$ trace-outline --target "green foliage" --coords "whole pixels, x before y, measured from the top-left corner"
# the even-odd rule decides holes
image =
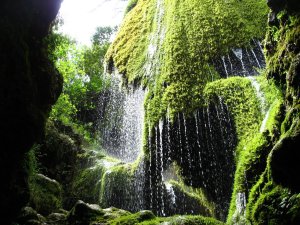
[[[86,121],[84,115],[88,112],[94,111],[97,103],[97,95],[109,86],[109,81],[104,78],[104,69],[103,65],[104,61],[104,57],[109,46],[109,39],[115,29],[108,27],[98,27],[92,39],[94,44],[90,47],[84,46],[80,46],[73,40],[67,36],[57,32],[57,30],[53,30],[47,41],[49,47],[48,52],[49,57],[54,63],[59,72],[62,74],[64,79],[63,92],[54,106],[50,115],[50,119],[56,121],[61,121],[63,124],[71,126],[87,140],[90,141],[92,136],[96,134],[93,133],[94,121]]]
[[[268,175],[270,171],[268,166],[265,172],[261,176],[257,183],[252,187],[249,197],[249,202],[247,206],[247,219],[254,224],[262,225],[267,224],[271,224],[294,225],[299,224],[300,220],[300,195],[278,185],[274,184],[270,176]]]
[[[151,211],[145,211],[141,211],[137,213],[128,215],[127,216],[123,216],[109,222],[108,223],[108,224],[113,225],[133,225],[137,224],[144,225],[155,225],[162,224],[179,225],[183,225],[181,224],[188,225],[221,225],[225,224],[212,218],[209,218],[201,216],[177,216],[166,218],[155,217]]]
[[[265,128],[263,133],[258,132],[258,127],[255,129],[250,129],[246,132],[247,136],[240,136],[239,144],[237,150],[238,150],[237,161],[237,168],[235,174],[234,185],[228,218],[230,224],[237,219],[236,208],[236,197],[238,193],[245,193],[248,200],[250,189],[255,186],[266,169],[268,156],[274,144],[278,139],[280,134],[280,125],[283,100],[279,90],[272,81],[268,81],[262,76],[256,78],[260,84],[260,88],[263,93],[266,100],[266,106],[269,110]],[[247,115],[244,119],[251,121],[251,117]],[[261,125],[257,119],[256,121],[257,125]],[[261,112],[259,108],[256,108],[257,112]],[[247,124],[247,121],[242,122]],[[239,218],[242,220],[246,218]]]
[[[272,78],[280,88],[286,92],[286,96],[290,104],[296,103],[295,104],[299,103],[299,98],[292,98],[298,96],[299,90],[299,86],[296,84],[297,76],[292,69],[294,64],[296,64],[295,60],[298,50],[290,46],[299,46],[300,42],[300,19],[298,15],[287,14],[287,11],[282,11],[276,15],[278,23],[275,23],[269,26],[267,30],[266,41],[267,71],[268,78]]]
[[[95,45],[105,45],[109,44],[111,36],[112,36],[113,32],[115,32],[117,28],[107,27],[97,27],[95,32],[92,37],[92,44]]]
[[[35,174],[37,173],[39,168],[38,167],[38,162],[36,157],[36,153],[38,150],[40,146],[38,144],[34,144],[33,146],[25,155],[24,165],[23,166],[25,171],[27,171],[29,179],[29,183],[32,179],[34,179]]]

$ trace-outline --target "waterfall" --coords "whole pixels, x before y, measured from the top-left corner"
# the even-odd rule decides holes
[[[123,89],[119,86],[120,82],[116,74],[112,77],[111,88],[108,95],[104,97],[107,99],[101,99],[102,105],[105,101],[105,107],[102,106],[103,114],[99,125],[101,134],[100,141],[107,154],[116,157],[124,162],[132,162],[136,160],[141,151],[142,145],[142,138],[144,118],[144,110],[143,105],[145,93],[141,88],[134,90],[130,90],[128,91]]]
[[[264,132],[266,127],[267,121],[268,120],[271,108],[270,108],[265,115],[265,116],[262,122],[260,129],[260,133],[263,133]]]
[[[245,68],[245,66],[243,60],[243,50],[241,48],[237,48],[232,50],[236,57],[240,60],[242,67],[242,73],[245,74],[247,72]]]
[[[217,72],[219,73],[222,78],[227,78],[230,76],[253,76],[259,73],[256,68],[260,69],[265,67],[265,62],[263,50],[261,46],[259,41],[253,39],[250,43],[250,47],[236,48],[231,49],[227,54],[218,57],[214,59],[212,59],[212,63]]]
[[[120,87],[121,82],[119,74],[113,74],[111,77],[111,85],[110,90],[100,97],[99,112],[100,116],[98,124],[100,132],[100,141],[103,148],[107,155],[118,159],[113,159],[114,163],[106,162],[104,157],[101,161],[104,172],[101,181],[101,187],[99,200],[102,207],[109,207],[113,206],[119,208],[132,211],[138,211],[145,208],[145,198],[144,194],[145,186],[145,170],[146,166],[144,157],[142,153],[142,139],[144,123],[144,101],[145,91],[140,88],[127,90]]]
[[[166,185],[166,189],[169,195],[170,195],[171,202],[175,207],[176,203],[176,197],[172,184],[168,183]]]
[[[256,80],[254,77],[248,76],[250,77],[247,77],[251,82],[252,85],[256,91],[256,94],[260,102],[261,111],[263,115],[266,113],[266,100],[263,93],[260,89],[260,85]]]
[[[226,78],[228,78],[228,73],[226,64],[225,60],[225,56],[223,56],[221,57],[223,64],[225,70]]]
[[[251,49],[251,53],[252,53],[259,68],[262,68],[255,53],[253,50],[254,49]]]
[[[260,102],[261,112],[263,116],[264,114],[264,118],[261,125],[260,129],[260,133],[262,133],[265,129],[267,121],[269,117],[270,112],[270,108],[267,112],[267,105],[265,97],[263,93],[260,89],[260,85],[256,80],[254,77],[247,77],[251,82],[252,86],[255,88],[256,92],[256,94]]]

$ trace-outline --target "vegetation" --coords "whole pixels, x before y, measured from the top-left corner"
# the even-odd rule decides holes
[[[145,104],[147,121],[150,122],[150,127],[157,123],[159,119],[165,115],[168,109],[171,116],[180,111],[186,111],[190,112],[203,103],[201,96],[205,83],[219,78],[219,76],[211,65],[216,55],[226,54],[232,47],[240,47],[249,45],[249,41],[254,38],[263,39],[267,10],[264,1],[255,1],[249,0],[245,2],[233,1],[217,1],[203,0],[200,5],[198,1],[144,1],[140,0],[136,5],[126,16],[122,27],[106,56],[110,65],[114,64],[120,73],[124,75],[124,84],[129,83],[146,85],[149,90]],[[243,32],[230,32],[233,30],[243,30]]]
[[[92,38],[92,47],[80,46],[73,40],[67,36],[57,32],[57,26],[54,26],[52,32],[47,41],[49,45],[48,53],[50,58],[54,63],[59,72],[63,75],[64,82],[63,91],[53,108],[50,115],[50,119],[54,121],[59,121],[65,125],[71,126],[86,139],[90,141],[95,134],[96,130],[95,129],[95,116],[93,115],[97,102],[97,95],[108,87],[109,83],[108,79],[104,79],[104,57],[109,46],[110,38],[114,30],[113,28],[107,27],[98,27]],[[94,118],[94,121],[88,118],[87,114],[93,114],[90,117]]]
[[[269,26],[267,42],[276,52],[269,51],[268,66],[266,71],[259,71],[262,75],[255,78],[234,77],[222,80],[214,64],[217,56],[227,55],[231,48],[249,47],[251,39],[263,39],[267,9],[263,1],[248,0],[241,2],[232,0],[226,1],[201,0],[201,5],[199,1],[187,0],[131,0],[127,8],[124,22],[116,39],[106,54],[106,62],[110,71],[117,69],[123,76],[124,85],[141,85],[148,88],[145,104],[145,131],[144,137],[145,159],[149,160],[150,147],[146,143],[158,121],[168,115],[175,124],[174,118],[180,113],[190,116],[195,110],[220,101],[224,102],[234,121],[238,143],[234,153],[236,166],[233,190],[227,222],[231,224],[297,224],[300,220],[300,199],[295,179],[283,178],[284,173],[278,172],[282,167],[277,158],[283,155],[286,162],[294,156],[296,149],[292,145],[299,136],[299,87],[296,76],[299,63],[289,62],[296,56],[292,46],[299,41],[299,29],[292,28],[299,25],[298,16],[287,16],[285,11],[278,14],[279,27]],[[73,127],[87,138],[91,138],[93,124],[89,124],[82,114],[95,108],[95,102],[92,98],[108,87],[103,75],[103,67],[99,67],[99,62],[103,63],[113,29],[109,28],[98,28],[92,40],[92,47],[78,48],[75,42],[60,34],[53,33],[48,41],[53,44],[49,51],[49,55],[65,78],[63,93],[51,113],[51,119]],[[120,198],[135,195],[135,181],[140,160],[132,164],[124,164],[100,155],[92,167],[84,168],[76,178],[73,187],[86,198],[107,207],[113,204],[118,207],[133,210],[133,203]],[[93,215],[87,218],[88,222],[115,224],[202,224],[224,224],[214,219],[197,216],[176,216],[169,218],[158,218],[150,211],[142,211],[134,214],[114,208],[103,210],[93,206]],[[203,209],[202,215],[216,216],[217,203],[209,201],[205,188],[195,188],[187,186],[183,180],[178,181],[170,180],[174,190],[197,202]],[[258,82],[265,102],[258,96],[254,82]],[[282,153],[283,145],[288,146],[291,153],[287,157]],[[240,206],[239,195],[245,196],[246,205]],[[32,187],[38,197],[44,189]],[[54,198],[55,208],[59,208],[62,202]],[[39,210],[40,199],[31,199]],[[298,165],[292,165],[294,175]],[[244,30],[234,34],[231,30]],[[70,216],[77,213],[72,209]],[[288,28],[282,27],[283,22]]]

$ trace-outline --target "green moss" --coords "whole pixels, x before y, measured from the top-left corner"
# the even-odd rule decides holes
[[[291,14],[287,14],[286,10],[277,14],[277,18],[279,25],[275,24],[268,27],[266,39],[267,59],[267,74],[269,78],[273,78],[276,82],[283,90],[290,105],[295,104],[300,101],[298,97],[299,90],[299,85],[297,85],[297,75],[291,70],[297,53],[297,48],[294,46],[299,46],[300,42],[300,21],[299,16]]]
[[[123,76],[126,83],[132,83],[136,84],[141,82],[149,88],[145,103],[146,113],[146,119],[151,129],[168,110],[171,117],[182,111],[188,113],[203,104],[202,92],[206,83],[219,78],[219,76],[211,65],[211,61],[218,55],[226,54],[233,47],[247,46],[253,38],[262,39],[264,35],[264,30],[267,12],[267,8],[264,1],[247,0],[242,2],[236,1],[223,1],[201,0],[201,2],[192,0],[177,1],[165,0],[138,1],[135,7],[128,13],[120,30],[107,55],[107,61],[112,62]],[[231,32],[236,30],[244,32]]]
[[[144,225],[151,225],[164,224],[164,223],[172,225],[183,225],[181,224],[190,225],[220,225],[225,224],[212,218],[205,217],[201,216],[177,216],[166,218],[155,217],[151,211],[142,211],[137,213],[124,216],[108,222],[108,224],[113,225],[133,225],[137,224]]]
[[[214,203],[210,202],[207,198],[206,193],[200,188],[193,188],[186,185],[185,185],[183,181],[181,181],[179,182],[174,180],[170,180],[169,183],[174,187],[176,192],[178,191],[185,195],[186,197],[184,198],[196,199],[194,200],[198,201],[198,204],[201,209],[201,215],[209,216],[214,217],[215,215],[215,207]]]
[[[237,132],[238,140],[238,146],[236,152],[237,156],[237,160],[241,151],[243,151],[244,146],[252,140],[254,136],[259,130],[260,123],[263,119],[262,113],[260,109],[260,102],[250,80],[246,78],[237,77],[233,77],[228,79],[223,79],[212,82],[207,85],[204,91],[204,93],[208,101],[217,101],[219,96],[224,101],[228,108],[230,112],[233,116]]]
[[[30,185],[30,203],[33,207],[35,209],[40,213],[44,215],[47,215],[58,210],[58,209],[62,207],[62,189],[60,185],[57,181],[51,179],[40,174],[38,174],[31,180]]]
[[[155,224],[159,224],[159,221],[151,211],[145,210],[146,211],[141,211],[137,213],[133,214],[132,214],[118,218],[110,222],[109,224],[114,225],[127,225],[142,224],[146,225]]]
[[[103,175],[105,171],[105,168],[101,165],[96,165],[96,166],[89,168],[85,169],[79,173],[79,174],[75,179],[75,181],[73,185],[74,194],[80,199],[84,200],[85,201],[90,200],[87,202],[91,202],[95,203],[98,202],[98,197],[100,193],[101,182],[100,182]]]
[[[262,76],[256,78],[260,84],[260,88],[264,95],[266,103],[266,109],[269,109],[265,115],[266,123],[263,133],[259,132],[259,128],[263,119],[256,93],[251,93],[249,87],[249,83],[247,88],[242,85],[240,90],[248,97],[239,96],[242,97],[240,102],[237,96],[239,92],[235,90],[230,92],[226,88],[219,90],[220,96],[224,95],[224,100],[228,106],[229,110],[233,115],[237,129],[239,142],[237,149],[236,161],[237,165],[235,174],[233,191],[227,223],[237,220],[236,216],[241,216],[236,214],[236,197],[238,193],[244,193],[248,199],[249,190],[258,182],[261,174],[266,170],[267,162],[267,158],[274,144],[280,138],[280,127],[282,119],[282,109],[283,101],[280,92],[273,82],[267,80]],[[236,86],[229,83],[230,91]],[[213,86],[210,88],[216,93],[218,89]],[[243,80],[243,78],[232,78],[233,82],[236,79]],[[223,81],[223,83],[230,82],[230,79],[226,79],[229,81]],[[246,125],[244,124],[252,124],[252,126]],[[240,81],[241,84],[246,81]],[[251,108],[249,112],[247,107]],[[242,220],[245,218],[239,218]]]
[[[171,218],[168,224],[173,225],[182,225],[180,224],[189,225],[220,225],[224,224],[223,222],[216,220],[212,218],[209,218],[201,216],[176,216],[172,218]]]
[[[106,57],[108,61],[113,60],[114,64],[120,73],[126,75],[126,77],[129,82],[133,82],[134,79],[139,79],[142,74],[140,72],[146,59],[146,47],[149,42],[147,34],[149,34],[151,30],[154,10],[153,0],[139,0],[136,5],[125,17],[123,23],[115,40],[108,50]]]
[[[106,170],[101,179],[101,189],[99,198],[100,200],[100,205],[104,207],[114,206],[117,207],[125,207],[124,209],[129,210],[134,210],[126,207],[129,203],[123,202],[126,198],[133,197],[135,191],[134,186],[136,177],[135,177],[139,163],[142,158],[139,159],[132,163],[120,163],[112,166]],[[117,199],[116,196],[120,196]],[[132,204],[135,202],[129,202]]]
[[[290,190],[274,184],[269,176],[267,176],[268,172],[268,168],[262,175],[255,186],[252,188],[249,199],[249,203],[247,207],[247,216],[248,220],[255,224],[261,225],[262,224],[278,224],[287,225],[298,224],[300,220],[300,198],[299,194],[292,193]]]

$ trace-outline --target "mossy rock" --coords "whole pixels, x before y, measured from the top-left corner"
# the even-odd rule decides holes
[[[251,208],[249,209],[251,213],[248,217],[253,224],[262,225],[272,224],[289,225],[296,225],[300,223],[300,198],[299,194],[294,194],[289,190],[280,186],[274,184],[270,181],[264,185],[261,192],[258,196],[256,201],[250,202]]]
[[[49,178],[41,174],[37,174],[32,180],[30,184],[30,194],[31,198],[30,203],[37,211],[43,215],[47,215],[58,210],[62,207],[62,189],[60,184],[55,180]]]
[[[78,201],[75,205],[71,210],[68,215],[67,219],[70,225],[89,225],[91,221],[95,221],[97,217],[100,217],[104,215],[105,213],[100,207],[99,205],[93,204],[89,204],[82,201]]]
[[[270,166],[272,177],[276,183],[288,188],[296,192],[300,193],[299,179],[296,178],[299,176],[300,166],[299,162],[300,158],[300,153],[299,149],[300,143],[300,131],[299,120],[292,125],[292,130],[276,144],[272,152],[270,159]]]
[[[110,224],[113,225],[128,225],[141,224],[146,221],[151,221],[156,219],[155,215],[151,211],[147,210],[142,210],[144,211],[137,212],[137,213],[124,216],[121,217],[111,221]]]
[[[172,218],[171,219],[167,224],[172,225],[183,225],[181,224],[188,225],[224,225],[224,223],[213,218],[206,217],[200,216],[176,216]]]
[[[126,216],[131,214],[131,213],[125,210],[114,208],[116,207],[112,207],[108,208],[102,210],[106,213],[103,215],[103,219],[106,220],[112,220],[118,218],[122,216]]]

